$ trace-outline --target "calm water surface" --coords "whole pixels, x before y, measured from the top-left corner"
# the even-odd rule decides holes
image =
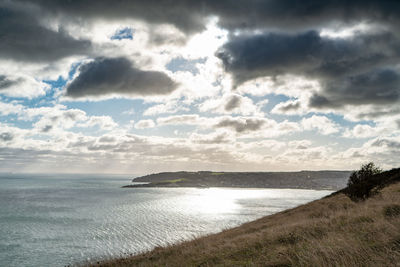
[[[211,188],[207,189],[185,188],[119,188],[130,183],[130,177],[124,176],[64,175],[1,175],[0,177],[0,266],[59,266],[96,260],[107,257],[119,256],[125,253],[136,253],[145,251],[161,245],[165,245],[220,231],[324,196],[332,192],[325,190],[271,189],[233,189]]]

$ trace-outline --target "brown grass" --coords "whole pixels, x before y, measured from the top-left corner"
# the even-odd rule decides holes
[[[93,266],[400,266],[400,182],[383,189],[381,193],[363,202],[353,203],[348,197],[341,193],[263,218],[223,232],[164,248],[157,248],[150,252],[127,258],[115,259],[99,263]]]

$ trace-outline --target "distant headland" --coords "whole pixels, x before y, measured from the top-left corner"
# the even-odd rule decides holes
[[[124,188],[151,187],[195,187],[199,188],[210,187],[224,187],[247,188],[284,188],[307,189],[322,189],[337,190],[345,187],[351,171],[309,171],[287,172],[219,172],[205,171],[191,172],[182,171],[178,172],[165,172],[147,175],[133,179],[134,184],[123,186]]]

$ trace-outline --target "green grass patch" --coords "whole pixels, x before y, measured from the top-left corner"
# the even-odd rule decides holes
[[[151,184],[172,184],[182,182],[188,180],[184,178],[178,178],[178,179],[163,180],[163,181],[154,182]]]
[[[211,175],[218,176],[218,175],[222,175],[225,173],[221,172],[212,172]]]

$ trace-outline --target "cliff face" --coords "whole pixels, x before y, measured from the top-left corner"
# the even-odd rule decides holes
[[[289,172],[217,172],[201,171],[199,172],[166,172],[148,175],[140,177],[134,179],[133,182],[146,182],[146,185],[130,185],[126,187],[231,187],[254,188],[290,188],[313,189],[326,189],[337,190],[345,187],[350,171],[311,171]]]

